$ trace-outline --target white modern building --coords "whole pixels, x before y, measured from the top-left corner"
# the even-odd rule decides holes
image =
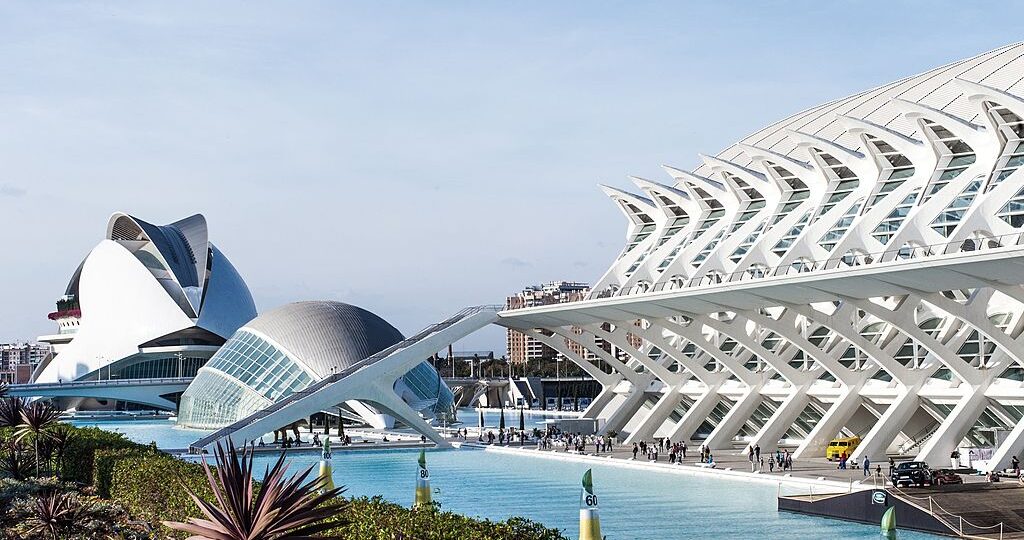
[[[198,373],[182,396],[177,423],[187,427],[205,429],[219,429],[267,408],[332,376],[346,374],[366,359],[404,340],[400,331],[375,314],[358,307],[333,301],[292,302],[263,314],[241,327]],[[386,386],[394,399],[384,404],[355,399],[338,399],[325,410],[329,413],[338,410],[340,415],[358,418],[375,428],[393,428],[396,417],[407,425],[415,425],[420,417],[454,419],[454,400],[452,392],[429,362],[421,361],[390,381],[374,381]]]
[[[627,218],[626,246],[585,301],[502,312],[499,323],[523,331],[572,359],[602,383],[604,390],[585,414],[630,441],[659,437],[703,441],[716,450],[759,444],[763,452],[791,444],[797,458],[823,456],[827,442],[840,435],[864,439],[852,457],[879,459],[890,453],[946,463],[953,449],[968,447],[994,467],[1024,450],[1024,181],[1024,44],[1014,44],[805,110],[755,132],[716,155],[701,156],[695,170],[666,167],[668,183],[632,177],[632,189],[602,188]],[[606,341],[629,354],[620,361],[598,344]],[[596,361],[577,354],[569,344],[586,348]]]
[[[32,377],[36,384],[191,377],[241,325],[255,317],[257,311],[247,286],[224,254],[209,239],[205,218],[197,214],[168,225],[157,226],[120,212],[110,217],[105,236],[78,267],[50,318],[58,323],[58,332],[38,339],[53,346],[56,354],[40,363]],[[70,396],[61,401],[65,408],[113,408],[122,394],[111,384],[108,390],[91,389],[88,396]],[[174,408],[173,396],[153,396],[138,405]]]

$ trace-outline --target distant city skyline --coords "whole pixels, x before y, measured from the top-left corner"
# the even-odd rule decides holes
[[[988,6],[936,2],[889,5],[883,18],[868,3],[765,5],[738,3],[680,6],[657,3],[498,6],[418,3],[375,5],[218,3],[44,4],[12,3],[0,6],[0,205],[5,221],[0,237],[5,253],[0,341],[31,341],[54,330],[47,317],[80,261],[103,235],[107,216],[119,210],[159,223],[202,212],[251,289],[260,312],[297,300],[341,300],[381,314],[407,335],[470,304],[497,304],[527,285],[564,280],[594,283],[623,246],[624,220],[597,187],[600,182],[631,189],[626,175],[670,183],[659,164],[691,169],[697,153],[717,153],[757,128],[814,105],[1020,39],[1012,28],[994,24]],[[457,348],[504,351],[505,331],[496,327],[467,337]]]

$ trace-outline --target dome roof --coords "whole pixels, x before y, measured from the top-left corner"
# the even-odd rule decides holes
[[[344,303],[331,301],[306,301],[288,304],[269,311],[246,324],[244,328],[258,332],[273,340],[321,378],[331,375],[332,368],[343,369],[402,340],[403,334],[379,316],[364,309]]]

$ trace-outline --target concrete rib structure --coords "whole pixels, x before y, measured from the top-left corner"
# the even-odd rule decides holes
[[[801,112],[755,133],[689,171],[666,166],[671,185],[633,177],[634,191],[602,186],[628,219],[626,246],[584,302],[502,312],[498,323],[530,333],[591,373],[605,388],[584,415],[603,420],[603,430],[619,432],[629,442],[656,437],[705,441],[713,450],[759,444],[763,452],[790,443],[797,458],[823,456],[828,442],[839,435],[864,438],[852,457],[879,459],[892,453],[943,463],[955,448],[976,447],[983,466],[995,468],[1024,450],[1024,235],[1024,63],[1024,44],[1014,44]],[[571,342],[593,353],[594,361],[573,352]],[[614,346],[612,353],[595,344],[598,339]]]

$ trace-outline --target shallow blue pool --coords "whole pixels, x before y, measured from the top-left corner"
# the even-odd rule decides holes
[[[878,527],[779,513],[776,508],[777,487],[773,486],[599,465],[594,467],[594,485],[601,502],[602,531],[610,540],[687,539],[880,539]],[[473,516],[502,520],[517,514],[565,530],[570,538],[577,534],[580,478],[589,465],[548,459],[465,449],[429,451],[427,457],[435,499],[445,509]],[[402,505],[412,504],[418,452],[397,450],[363,451],[336,451],[333,458],[335,483],[348,487],[348,496],[381,496]],[[176,429],[171,421],[75,421],[75,425],[92,425],[123,433],[133,440],[144,443],[155,440],[161,448],[183,448],[207,432]],[[319,462],[319,455],[313,452],[290,454],[293,471]],[[910,540],[939,538],[921,533],[901,532],[899,538]],[[261,455],[258,459],[258,475],[275,458]]]

